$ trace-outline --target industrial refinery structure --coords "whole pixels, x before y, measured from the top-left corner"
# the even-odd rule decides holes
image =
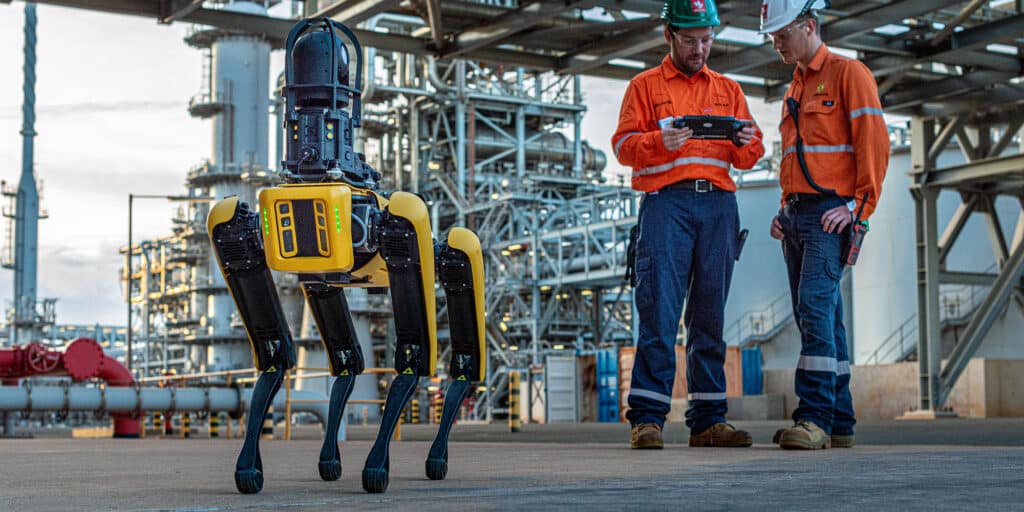
[[[122,277],[129,313],[127,364],[139,377],[238,370],[253,366],[248,341],[210,249],[205,224],[211,199],[234,195],[253,203],[257,189],[276,183],[283,148],[281,80],[269,59],[298,17],[331,17],[353,27],[366,49],[363,126],[357,138],[373,167],[383,173],[382,190],[407,190],[426,198],[437,234],[462,225],[478,232],[486,254],[488,379],[478,392],[471,418],[488,420],[505,412],[509,370],[524,371],[530,414],[551,397],[549,358],[632,346],[632,294],[623,277],[629,229],[635,224],[639,196],[621,183],[609,183],[602,173],[610,157],[581,138],[581,126],[587,111],[580,75],[628,79],[664,56],[659,0],[517,1],[362,0],[318,1],[55,0],[38,2],[193,24],[186,39],[203,71],[204,85],[188,103],[188,113],[212,126],[211,148],[185,175],[185,188],[168,195],[182,202],[171,234],[125,246]],[[942,410],[958,378],[974,355],[1022,359],[1024,348],[1012,335],[1024,323],[1021,275],[1024,265],[1021,130],[1024,14],[1013,1],[897,0],[878,2],[835,1],[825,12],[824,39],[830,46],[856,52],[875,73],[886,113],[910,117],[909,130],[893,129],[894,152],[868,250],[844,282],[855,365],[918,360],[919,396],[913,408],[934,412]],[[754,174],[738,178],[741,216],[753,232],[736,272],[726,319],[728,344],[761,347],[765,369],[791,367],[799,350],[778,249],[762,228],[779,204],[773,162],[767,158]],[[756,34],[758,12],[745,2],[721,1],[718,6],[724,24],[709,61],[738,80],[748,95],[771,100],[782,96],[792,72]],[[368,366],[389,367],[393,342],[387,296],[350,290],[348,297]],[[300,367],[325,367],[326,358],[294,275],[275,275],[284,309],[300,347]],[[34,268],[20,267],[15,304],[35,303]],[[32,197],[22,198],[21,188],[36,189],[23,172],[16,210],[19,226],[34,220]],[[54,321],[43,303],[41,319],[16,307],[12,331]],[[382,394],[377,382],[364,378],[352,397],[372,399]],[[438,302],[439,342],[446,348],[444,302]],[[308,378],[301,386],[323,390],[324,382]],[[13,262],[35,258],[19,251]]]

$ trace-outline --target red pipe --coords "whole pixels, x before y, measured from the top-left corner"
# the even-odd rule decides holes
[[[21,347],[17,346],[0,350],[0,377],[7,383],[12,381],[16,386],[18,378],[37,376],[57,376],[68,375],[75,381],[81,381],[99,377],[112,387],[126,387],[134,384],[134,379],[128,370],[119,362],[103,353],[101,346],[95,340],[88,338],[78,338],[70,343],[63,353],[46,349],[43,345],[34,342]],[[114,420],[114,438],[140,437],[140,421],[128,414],[111,414]]]

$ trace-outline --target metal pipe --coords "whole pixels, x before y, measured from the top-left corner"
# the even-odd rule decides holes
[[[90,411],[112,413],[140,413],[145,411],[224,412],[239,414],[249,410],[252,389],[224,388],[177,388],[89,387],[25,386],[0,386],[0,411],[13,412]],[[296,390],[291,392],[292,412],[306,412],[314,415],[325,427],[328,416],[328,401],[325,394],[311,391]],[[284,410],[286,400],[284,394],[278,394],[272,405],[279,410]]]
[[[465,60],[457,59],[456,63],[456,75],[457,97],[455,102],[456,154],[456,177],[457,193],[461,198],[466,198],[466,109],[465,86]],[[459,224],[466,222],[460,213]]]
[[[573,162],[572,167],[572,173],[575,178],[582,177],[583,166],[582,149],[582,125],[583,111],[577,111],[574,115]],[[574,93],[573,104],[578,106],[582,106],[582,91],[581,78],[579,74],[573,76]],[[604,169],[598,169],[599,172]]]
[[[432,55],[427,55],[424,66],[426,70],[426,74],[428,81],[438,92],[446,94],[452,93],[455,89],[443,82],[439,75],[436,58]]]
[[[283,96],[283,88],[285,84],[285,72],[283,71],[278,75],[277,86],[274,91],[273,107],[275,120],[275,159],[273,163],[273,168],[280,166],[284,155],[283,149],[284,133],[283,125],[285,106],[286,101]]]

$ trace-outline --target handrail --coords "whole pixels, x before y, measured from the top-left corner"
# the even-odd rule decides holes
[[[767,336],[774,332],[778,327],[790,321],[792,315],[791,294],[788,290],[773,299],[766,308],[749,310],[744,313],[725,330],[723,338],[728,345],[739,346],[744,346],[753,339],[760,336]]]
[[[320,367],[297,367],[290,370],[285,370],[285,427],[284,440],[291,440],[291,430],[290,426],[291,410],[292,403],[326,402],[330,400],[291,400],[291,387],[289,381],[311,378],[319,378],[332,376],[328,368]],[[363,374],[392,374],[392,382],[398,374],[396,368],[386,368],[373,367],[364,369]],[[366,404],[373,403],[385,404],[385,399],[354,399],[348,400],[347,404]],[[394,440],[401,440],[401,422],[395,427]],[[294,374],[298,371],[306,372],[311,371],[315,373]]]
[[[963,285],[956,288],[940,293],[940,302],[942,306],[939,312],[940,325],[944,326],[970,318],[979,306],[990,286],[968,285]],[[894,362],[905,360],[916,348],[917,344],[916,338],[911,341],[909,346],[905,346],[905,341],[918,333],[916,310],[912,315],[887,336],[874,352],[866,359],[865,364],[880,364],[889,361],[889,357],[895,349],[900,348]],[[992,272],[998,264],[994,263],[982,272]]]

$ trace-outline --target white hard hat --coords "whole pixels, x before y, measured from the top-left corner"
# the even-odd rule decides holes
[[[831,2],[827,0],[763,0],[761,15],[761,23],[759,33],[764,34],[775,32],[788,25],[801,15],[813,10],[831,7]]]

